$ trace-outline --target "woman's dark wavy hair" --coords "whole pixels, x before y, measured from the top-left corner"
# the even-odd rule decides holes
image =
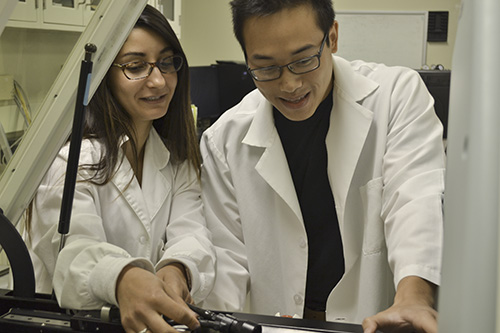
[[[175,33],[164,16],[152,6],[147,5],[134,26],[147,29],[161,36],[169,46],[173,48],[174,53],[183,56],[183,65],[177,73],[178,79],[176,88],[166,114],[161,118],[154,120],[153,125],[165,143],[170,152],[173,161],[178,162],[189,161],[191,166],[195,168],[199,178],[201,160],[195,126],[195,121],[191,110],[189,80],[189,72],[188,63],[179,41]],[[136,148],[134,131],[131,118],[113,95],[110,88],[109,75],[109,70],[105,77],[96,91],[87,108],[83,137],[99,140],[103,146],[100,160],[97,164],[81,166],[90,171],[93,176],[87,180],[97,184],[105,184],[110,181],[123,159],[119,159],[120,144],[124,134],[129,138],[135,157],[139,156]],[[136,158],[134,162],[136,167],[138,162]]]
[[[325,33],[328,33],[335,19],[335,13],[333,7],[332,0],[231,0],[230,4],[232,12],[233,29],[234,33],[244,52],[246,52],[243,34],[243,30],[245,22],[252,17],[263,17],[271,15],[281,11],[280,10],[294,8],[303,5],[311,5],[316,14],[318,27]]]
[[[136,23],[135,27],[146,28],[162,37],[173,49],[174,53],[183,56],[183,65],[177,73],[178,77],[177,85],[166,115],[154,121],[153,125],[165,143],[170,152],[171,159],[175,162],[189,161],[196,171],[199,179],[201,170],[201,160],[193,115],[191,111],[188,62],[175,33],[163,15],[152,6],[147,5]],[[109,84],[109,70],[87,107],[83,134],[83,138],[99,140],[103,146],[100,161],[93,165],[83,165],[79,167],[90,171],[91,176],[86,180],[99,185],[103,185],[109,182],[124,159],[119,159],[119,154],[121,141],[124,135],[128,136],[135,156],[135,168],[138,164],[138,153],[136,149],[134,130],[132,124],[132,119],[112,94]],[[31,201],[26,211],[25,229],[30,232],[33,209],[33,201]]]

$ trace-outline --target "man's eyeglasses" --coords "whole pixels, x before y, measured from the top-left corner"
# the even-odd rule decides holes
[[[161,73],[165,74],[172,73],[179,71],[182,66],[183,62],[183,57],[179,55],[173,55],[160,59],[156,62],[136,61],[126,63],[122,64],[111,64],[115,67],[121,68],[125,76],[130,80],[138,80],[147,78],[151,74],[154,67],[157,67]]]
[[[280,78],[284,67],[287,67],[292,73],[297,74],[304,74],[315,70],[320,67],[320,59],[324,45],[327,39],[328,35],[327,32],[323,39],[322,43],[318,52],[316,55],[311,56],[298,60],[292,62],[288,64],[280,66],[272,66],[253,69],[247,68],[250,73],[255,80],[263,82],[275,80]]]

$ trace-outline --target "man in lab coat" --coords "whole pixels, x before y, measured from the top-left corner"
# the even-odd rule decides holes
[[[362,323],[366,331],[436,332],[435,292],[440,279],[442,240],[442,200],[444,188],[444,151],[442,141],[442,127],[434,111],[432,98],[416,72],[408,69],[358,61],[350,62],[332,55],[337,50],[339,31],[330,0],[235,0],[231,2],[235,34],[243,49],[249,70],[258,89],[250,93],[237,105],[223,114],[217,122],[203,134],[201,145],[203,161],[202,178],[203,196],[208,226],[212,231],[218,257],[215,287],[204,304],[207,308],[268,314],[297,315],[307,318]]]

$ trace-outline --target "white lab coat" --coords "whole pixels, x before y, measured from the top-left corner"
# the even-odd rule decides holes
[[[413,274],[439,285],[442,242],[442,200],[444,188],[444,151],[442,141],[442,126],[434,112],[432,98],[416,72],[407,69],[357,61],[350,63],[340,57],[334,57],[333,107],[326,142],[328,157],[328,174],[335,202],[343,243],[346,273],[327,299],[327,320],[361,323],[364,318],[392,305],[396,285],[403,278]],[[220,119],[204,133],[201,144],[203,162],[202,175],[202,193],[208,226],[211,230],[218,255],[216,285],[204,303],[207,308],[253,312],[262,314],[303,315],[308,254],[308,242],[298,201],[282,145],[273,121],[272,106],[257,89],[247,95],[239,104],[222,115]]]
[[[34,199],[34,210],[31,237],[33,259],[37,277],[38,291],[46,292],[51,290],[52,275],[55,293],[62,307],[76,309],[96,309],[107,303],[117,305],[115,294],[117,277],[126,264],[133,264],[153,272],[171,262],[181,262],[190,270],[192,286],[191,294],[196,302],[200,302],[210,291],[215,275],[215,252],[211,243],[211,235],[206,228],[200,196],[200,185],[193,167],[188,166],[188,162],[176,163],[170,159],[170,153],[153,127],[146,143],[143,169],[142,188],[135,177],[130,182],[133,171],[126,157],[110,182],[101,187],[87,182],[77,182],[76,186],[69,234],[64,248],[56,261],[60,237],[57,233],[57,225],[61,204],[63,183],[67,160],[68,145],[62,149],[43,181]],[[100,159],[100,144],[95,140],[83,140],[79,164],[94,163]],[[87,179],[90,173],[82,171]]]

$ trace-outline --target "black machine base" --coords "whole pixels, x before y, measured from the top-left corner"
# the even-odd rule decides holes
[[[28,333],[87,332],[124,332],[119,320],[119,313],[108,313],[103,317],[102,311],[73,311],[61,309],[51,295],[37,294],[35,298],[25,298],[12,295],[12,291],[0,289],[0,333]],[[234,320],[240,323],[257,323],[261,325],[264,332],[269,332],[274,328],[285,328],[299,331],[331,333],[359,333],[363,331],[360,325],[278,317],[240,313],[208,312],[224,320]],[[199,333],[215,332],[213,325],[202,327]]]

